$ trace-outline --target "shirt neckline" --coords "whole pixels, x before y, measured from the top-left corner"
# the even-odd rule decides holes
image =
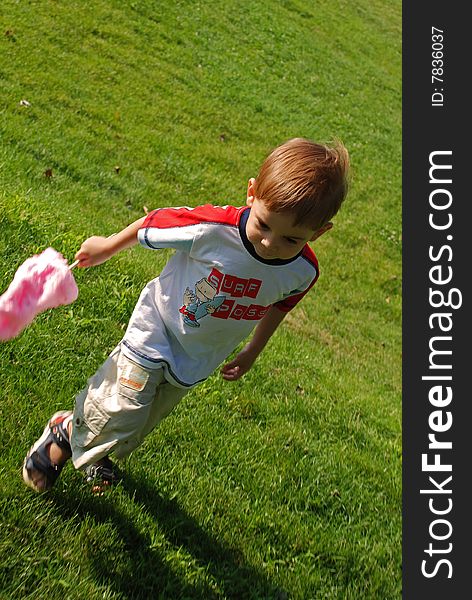
[[[264,264],[273,266],[286,265],[291,263],[298,259],[303,252],[304,248],[295,256],[289,259],[264,259],[257,254],[254,247],[247,237],[246,230],[246,226],[250,213],[250,207],[245,207],[241,214],[238,226],[241,239],[245,248],[253,258]]]

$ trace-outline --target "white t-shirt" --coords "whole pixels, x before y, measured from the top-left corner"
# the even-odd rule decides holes
[[[122,343],[122,351],[131,359],[148,368],[164,368],[168,382],[187,389],[207,378],[249,334],[272,305],[288,313],[315,282],[318,276],[318,264],[314,253],[307,244],[296,257],[289,260],[264,260],[258,256],[246,235],[246,224],[250,209],[243,207],[205,205],[195,208],[163,208],[150,212],[138,234],[138,241],[149,249],[175,248],[175,252],[159,276],[148,283],[142,292],[132,315]]]

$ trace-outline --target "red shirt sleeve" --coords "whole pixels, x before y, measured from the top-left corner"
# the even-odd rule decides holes
[[[274,304],[274,306],[283,312],[289,312],[296,306],[315,284],[319,276],[319,268],[318,261],[314,252],[307,244],[302,252],[301,257],[309,263],[313,268],[315,272],[315,275],[311,282],[305,290],[295,293]]]
[[[187,207],[171,208],[161,208],[150,212],[147,216],[141,228],[158,228],[162,229],[195,225],[202,223],[209,223],[235,225],[238,221],[242,209],[231,206],[220,207],[208,204],[192,208]]]

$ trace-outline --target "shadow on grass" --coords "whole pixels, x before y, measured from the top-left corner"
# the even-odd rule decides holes
[[[131,517],[126,515],[111,496],[97,497],[92,495],[83,503],[83,496],[74,495],[73,488],[54,496],[55,505],[64,518],[90,519],[96,524],[111,523],[120,541],[120,555],[116,555],[116,546],[103,546],[90,539],[85,543],[93,547],[84,548],[84,556],[91,556],[88,567],[95,580],[121,597],[139,600],[161,598],[166,600],[189,599],[210,600],[220,598],[244,600],[284,600],[288,597],[285,591],[274,586],[264,575],[245,563],[242,555],[210,535],[172,499],[163,498],[155,488],[143,477],[137,478],[126,472],[120,485],[132,501],[143,507],[149,517],[156,521],[165,541],[157,547],[153,545],[151,537],[139,530]],[[186,581],[165,560],[166,549],[169,545],[176,549],[182,548],[185,554],[182,558],[183,569],[188,563],[188,554],[192,557],[192,570],[198,569],[200,582],[193,584]]]

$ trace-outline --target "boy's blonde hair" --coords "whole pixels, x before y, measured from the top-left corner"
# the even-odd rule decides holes
[[[295,226],[304,225],[316,230],[326,224],[338,211],[347,193],[348,185],[349,156],[347,150],[341,142],[336,142],[331,146],[316,143],[304,138],[294,138],[275,148],[264,162],[254,183],[255,197],[264,203],[267,208],[275,212],[293,212]]]

